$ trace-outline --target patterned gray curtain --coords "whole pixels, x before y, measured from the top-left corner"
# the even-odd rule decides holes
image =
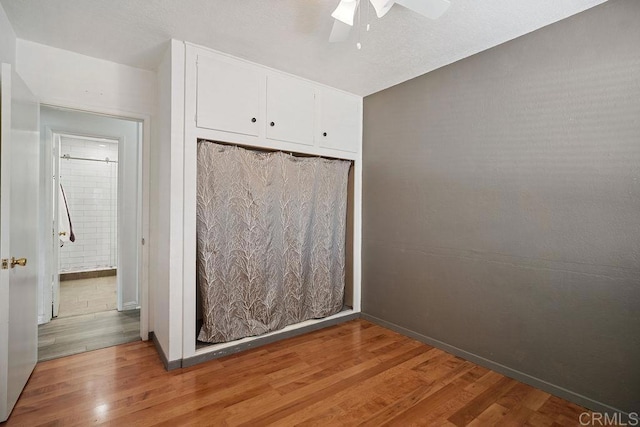
[[[309,319],[326,317],[342,310],[344,289],[347,184],[350,162],[317,158],[299,158],[280,152],[265,153],[200,140],[198,144],[197,197],[197,259],[198,281],[202,299],[203,325],[197,339],[208,342],[224,342],[265,333]]]

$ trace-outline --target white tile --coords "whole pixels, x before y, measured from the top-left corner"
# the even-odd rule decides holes
[[[75,160],[61,160],[61,181],[65,189],[77,239],[75,243],[69,243],[60,249],[60,267],[69,271],[94,269],[97,267],[115,264],[116,244],[117,180],[117,165],[113,164]],[[70,154],[71,156],[101,159],[108,157],[113,160],[117,160],[117,144],[109,144],[105,147],[100,147],[98,143],[75,138],[65,138],[62,142],[61,152]]]

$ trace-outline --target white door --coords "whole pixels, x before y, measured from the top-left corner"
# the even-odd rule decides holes
[[[39,145],[38,125],[39,109],[37,101],[9,64],[2,64],[0,71],[0,256],[3,264],[0,270],[0,422],[7,419],[35,366],[37,359],[37,288],[38,284],[37,235],[38,219]]]

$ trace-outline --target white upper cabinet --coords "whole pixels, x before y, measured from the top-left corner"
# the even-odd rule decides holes
[[[360,112],[361,100],[359,97],[334,90],[322,88],[319,93],[319,103],[318,125],[316,128],[316,137],[319,147],[351,152],[359,152],[361,114]]]
[[[254,136],[258,136],[260,127],[265,125],[261,122],[260,111],[260,95],[261,79],[264,78],[260,70],[247,64],[221,57],[212,57],[198,54],[197,71],[197,93],[196,97],[197,107],[196,123],[198,127]]]
[[[361,148],[362,98],[233,57],[191,45],[187,48],[185,74],[185,122],[192,127],[195,137],[271,149],[342,158],[355,159]]]
[[[286,76],[268,75],[267,79],[266,112],[267,138],[296,143],[310,145],[314,144],[315,93],[314,86],[304,81]]]

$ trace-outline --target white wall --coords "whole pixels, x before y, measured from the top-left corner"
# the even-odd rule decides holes
[[[24,40],[18,39],[16,44],[17,70],[42,103],[100,112],[114,111],[140,113],[150,115],[153,110],[155,98],[155,72],[131,67]]]
[[[2,6],[0,4],[0,62],[15,64],[16,54],[16,35]]]
[[[172,339],[170,343],[169,360],[181,359],[183,355],[182,338],[184,321],[194,322],[195,318],[183,319],[183,254],[184,240],[183,236],[184,224],[184,116],[185,47],[183,42],[171,40],[171,142],[171,149],[169,153],[171,164],[169,209],[170,213],[170,262],[172,266],[170,274],[170,292],[169,297],[171,305],[170,331]]]
[[[156,268],[150,268],[149,275],[149,280],[154,289],[150,296],[151,311],[154,313],[150,328],[154,333],[158,343],[166,355],[169,349],[169,235],[166,231],[169,226],[169,211],[165,208],[169,205],[168,192],[160,190],[168,188],[169,174],[161,172],[169,169],[168,149],[170,144],[171,96],[171,83],[170,52],[167,51],[157,70],[157,108],[153,129],[153,139],[157,144],[158,149],[151,151],[150,162],[150,219],[149,264]]]
[[[171,47],[166,53],[157,71],[158,83],[157,91],[158,97],[154,135],[157,146],[151,155],[150,241],[150,265],[154,266],[150,271],[150,281],[155,287],[153,298],[154,316],[153,331],[168,361],[179,360],[182,356],[182,226],[182,191],[183,161],[182,142],[184,138],[184,128],[182,120],[184,108],[184,97],[182,92],[184,85],[184,44],[172,40]]]
[[[123,281],[123,291],[119,296],[118,307],[125,310],[135,308],[140,305],[140,290],[129,285],[128,282],[134,282],[140,285],[140,281],[138,269],[141,253],[141,243],[142,235],[138,234],[138,220],[141,207],[138,203],[139,196],[141,189],[139,185],[139,168],[141,152],[141,123],[135,123],[135,128],[129,138],[134,138],[133,133],[135,131],[135,140],[139,143],[135,144],[120,143],[118,149],[119,162],[118,175],[119,182],[118,193],[118,201],[119,205],[118,214],[118,246],[117,263],[119,271],[117,279]]]
[[[63,137],[60,140],[60,182],[64,189],[75,240],[66,242],[59,250],[59,273],[112,269],[117,267],[117,219],[118,185],[118,140],[111,142],[79,138]],[[87,159],[104,160],[108,158],[110,162],[82,160]]]

